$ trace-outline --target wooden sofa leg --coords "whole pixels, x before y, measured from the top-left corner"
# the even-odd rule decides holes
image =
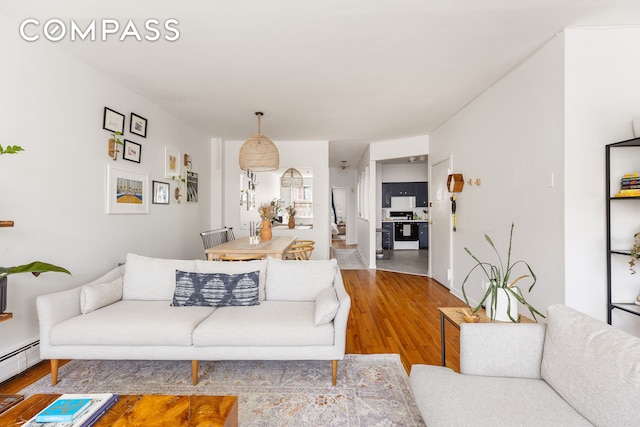
[[[57,359],[52,359],[50,360],[51,374],[52,382],[52,386],[55,386],[57,383],[58,376],[59,360]]]
[[[198,360],[192,360],[192,375],[193,385],[197,385],[198,381]]]
[[[336,387],[337,379],[338,361],[339,360],[332,360],[332,385]]]

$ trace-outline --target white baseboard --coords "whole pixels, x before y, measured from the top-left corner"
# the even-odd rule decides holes
[[[25,371],[25,370],[41,361],[39,349],[39,341],[35,341],[8,353],[0,357],[0,382],[5,381]]]

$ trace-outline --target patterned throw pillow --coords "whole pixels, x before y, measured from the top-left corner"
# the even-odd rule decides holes
[[[259,304],[258,295],[259,271],[237,274],[187,272],[176,270],[176,284],[172,306],[213,306],[217,307],[228,306],[250,306]]]

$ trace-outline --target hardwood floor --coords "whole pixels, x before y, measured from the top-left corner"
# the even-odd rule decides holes
[[[461,306],[465,304],[449,293],[448,289],[428,277],[375,270],[342,270],[346,290],[352,296],[352,304],[347,331],[346,353],[355,354],[399,353],[403,364],[408,373],[412,364],[426,364],[439,365],[441,361],[440,340],[440,322],[437,307],[444,306]],[[49,362],[44,361],[12,379],[0,384],[0,394],[14,394],[49,373]],[[459,371],[459,331],[445,321],[446,332],[447,366]]]

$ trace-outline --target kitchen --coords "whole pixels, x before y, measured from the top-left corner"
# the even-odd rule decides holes
[[[428,205],[428,175],[427,156],[419,156],[385,162],[381,162],[380,218],[378,232],[376,236],[376,264],[378,269],[424,275],[428,275],[429,222]]]

